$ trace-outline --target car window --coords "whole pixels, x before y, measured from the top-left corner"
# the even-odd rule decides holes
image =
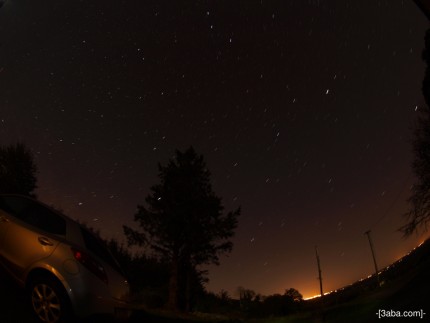
[[[97,237],[87,230],[81,227],[83,237],[86,248],[107,263],[121,273],[123,273],[122,269],[119,266],[117,262],[104,244]]]
[[[29,199],[16,196],[2,196],[0,199],[0,208],[21,220],[35,227],[52,234],[65,235],[66,233],[66,223],[65,219],[48,208]]]

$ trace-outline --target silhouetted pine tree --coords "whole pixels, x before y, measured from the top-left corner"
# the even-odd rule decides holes
[[[151,191],[145,199],[147,206],[139,205],[135,220],[142,230],[137,231],[125,226],[124,231],[130,244],[135,244],[148,246],[170,265],[169,296],[168,305],[171,310],[178,310],[178,299],[186,299],[185,310],[189,309],[190,295],[186,294],[192,292],[191,283],[197,272],[196,267],[201,264],[219,263],[219,254],[232,251],[232,243],[229,239],[234,236],[234,231],[237,226],[237,218],[240,213],[240,209],[224,214],[220,198],[216,196],[212,190],[209,173],[202,156],[197,155],[192,147],[184,152],[176,151],[175,157],[165,166],[158,165],[160,183],[151,187]],[[180,283],[180,277],[185,280]]]

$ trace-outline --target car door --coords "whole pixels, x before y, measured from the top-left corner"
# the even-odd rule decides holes
[[[0,210],[0,251],[3,241],[4,237],[8,228],[9,220],[8,214],[1,209]],[[1,254],[1,250],[0,252]]]
[[[13,199],[13,207],[9,209],[11,214],[7,216],[8,222],[0,249],[2,261],[10,272],[19,278],[24,271],[35,262],[41,259],[48,257],[55,249],[59,242],[57,235],[65,234],[65,220],[59,215],[55,213],[46,207],[32,200],[19,197],[23,200]]]
[[[0,196],[0,261],[2,260],[1,259],[3,243],[4,238],[9,227],[11,214],[10,216],[10,208],[8,205],[7,201],[5,201],[5,197],[4,196]]]

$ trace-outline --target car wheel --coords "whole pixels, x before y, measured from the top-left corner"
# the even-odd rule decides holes
[[[71,322],[71,312],[68,299],[62,286],[55,280],[47,278],[37,278],[30,284],[29,295],[31,307],[33,313],[39,322],[50,323]]]

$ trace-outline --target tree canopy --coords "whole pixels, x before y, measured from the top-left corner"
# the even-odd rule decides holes
[[[179,275],[181,270],[181,277],[186,277],[196,270],[196,266],[209,263],[219,264],[219,255],[231,251],[233,246],[231,241],[237,224],[237,218],[240,213],[240,208],[234,211],[225,213],[220,198],[213,192],[209,172],[202,156],[197,154],[192,147],[184,152],[176,151],[174,158],[170,159],[166,166],[158,165],[160,183],[151,187],[150,192],[146,198],[146,206],[138,205],[134,219],[140,227],[140,232],[124,225],[124,231],[129,243],[148,247],[171,264],[169,291],[169,304],[172,309],[177,309]],[[180,294],[187,292],[179,290]]]
[[[430,30],[428,30],[425,39],[425,48],[423,52],[423,59],[427,65],[422,85],[422,90],[426,104],[426,106],[419,108],[419,115],[415,129],[413,143],[414,159],[412,167],[418,181],[413,185],[411,197],[409,198],[410,210],[406,213],[407,223],[399,229],[407,236],[422,228],[426,229],[427,225],[430,220]]]
[[[16,143],[18,144],[1,147],[0,145],[0,193],[6,193],[21,194],[31,196],[35,196],[34,191],[37,187],[37,177],[36,179],[37,168],[34,162],[32,152],[22,143]]]

